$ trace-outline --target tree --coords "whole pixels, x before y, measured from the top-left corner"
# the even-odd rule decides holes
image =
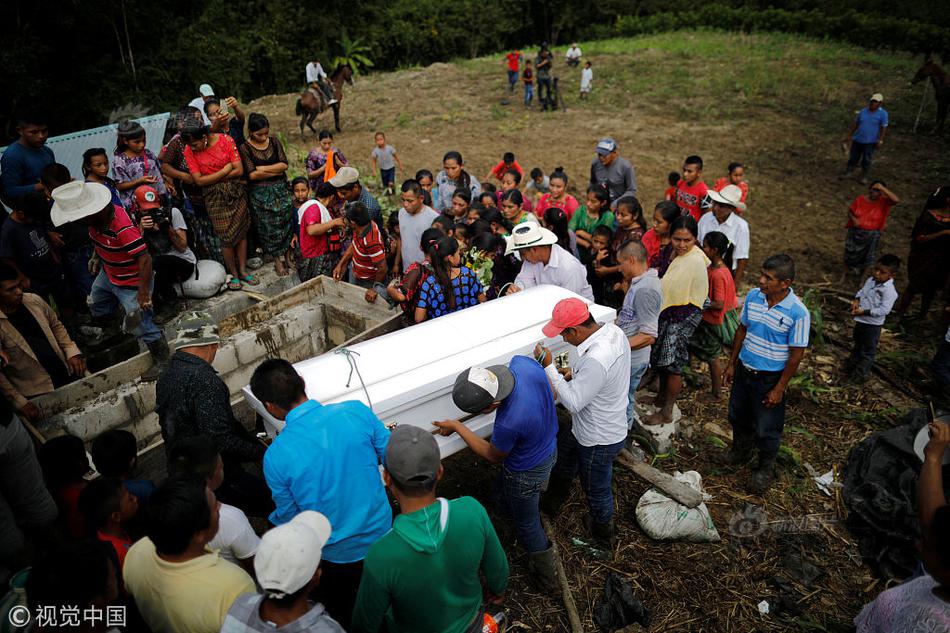
[[[334,67],[345,65],[350,67],[353,72],[354,76],[359,75],[361,68],[371,68],[375,65],[368,55],[372,50],[369,45],[364,44],[361,38],[350,38],[345,27],[341,35],[341,39],[339,44],[342,51],[341,55],[334,58],[332,63]]]

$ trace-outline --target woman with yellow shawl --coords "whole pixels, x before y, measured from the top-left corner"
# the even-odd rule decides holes
[[[651,350],[651,368],[660,375],[660,391],[654,403],[658,410],[643,420],[645,424],[653,425],[664,424],[672,422],[674,404],[682,388],[682,370],[689,360],[689,342],[702,317],[704,306],[707,302],[709,289],[707,271],[709,260],[697,244],[698,227],[696,221],[690,216],[683,216],[673,221],[670,231],[673,248],[673,259],[662,281],[662,299],[657,339]]]

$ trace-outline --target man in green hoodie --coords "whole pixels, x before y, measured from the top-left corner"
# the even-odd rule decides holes
[[[501,603],[507,583],[509,569],[506,556],[485,510],[474,498],[464,497],[450,501],[436,497],[436,485],[443,473],[438,445],[431,433],[414,426],[400,426],[392,434],[386,449],[384,481],[397,500],[402,512],[394,521],[392,530],[371,546],[365,558],[363,574],[352,618],[351,633],[377,633],[385,620],[389,633],[472,633],[481,631],[483,623],[482,592],[479,571],[485,575],[490,603]]]

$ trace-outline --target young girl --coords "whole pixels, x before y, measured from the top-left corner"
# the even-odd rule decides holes
[[[682,213],[675,202],[667,200],[656,204],[653,219],[653,227],[643,235],[642,241],[648,253],[648,262],[650,267],[657,269],[659,276],[662,278],[670,264],[673,256],[673,249],[670,237],[670,226]]]
[[[156,156],[146,148],[146,134],[144,129],[138,122],[126,121],[118,125],[117,134],[117,143],[114,155],[113,173],[123,206],[129,211],[132,204],[134,189],[142,185],[148,185],[154,187],[161,197],[168,197],[168,192],[163,179],[159,162]]]
[[[434,200],[434,209],[442,213],[451,213],[453,193],[459,188],[470,192],[469,202],[480,193],[481,187],[477,179],[465,170],[462,155],[456,151],[448,151],[443,158],[443,170],[438,173],[435,179],[435,186],[438,192],[437,200]]]
[[[500,200],[501,211],[503,215],[513,226],[525,222],[533,222],[538,223],[538,218],[533,214],[525,212],[523,204],[524,200],[520,191],[516,189],[512,189],[503,193]]]
[[[470,206],[466,221],[467,224],[471,224],[475,222],[481,218],[481,216],[485,209],[484,205],[477,201]]]
[[[105,148],[90,148],[83,153],[82,172],[85,182],[96,182],[104,185],[109,189],[112,194],[113,203],[120,206],[123,206],[122,200],[119,191],[116,186],[116,182],[108,175],[110,166],[107,154]]]
[[[584,64],[584,68],[581,73],[580,92],[580,99],[586,99],[590,92],[592,87],[593,73],[590,60]]]
[[[389,236],[389,240],[387,252],[387,263],[390,271],[398,271],[402,270],[401,244],[401,237],[398,219],[398,213],[392,213],[387,221],[387,229]]]
[[[479,278],[486,290],[486,295],[490,300],[501,296],[514,281],[520,271],[521,263],[514,255],[505,255],[506,243],[503,237],[489,232],[482,232],[474,236],[472,240],[473,263],[477,269],[482,269],[487,273]]]
[[[424,203],[433,209],[437,208],[438,196],[438,190],[433,189],[434,177],[431,171],[427,169],[421,169],[415,173],[415,180],[417,180],[422,188],[424,193]]]
[[[727,176],[718,178],[713,186],[714,191],[718,192],[728,185],[735,185],[739,187],[742,193],[740,201],[745,203],[750,188],[744,178],[744,164],[737,162],[731,162],[727,168]],[[737,208],[735,212],[741,215],[743,211]]]
[[[492,233],[499,236],[504,236],[509,234],[513,228],[513,224],[509,221],[496,209],[491,208],[485,210],[482,214],[481,221],[487,222],[491,229]]]
[[[682,371],[689,360],[689,342],[702,317],[702,313],[709,294],[709,283],[707,273],[708,259],[697,245],[698,223],[690,216],[681,216],[671,224],[671,239],[675,256],[662,280],[662,300],[656,341],[651,350],[651,367],[659,374],[660,388],[654,403],[658,410],[643,419],[644,424],[653,425],[672,423],[674,404],[682,388]]]
[[[643,216],[642,207],[636,198],[623,198],[618,202],[615,215],[617,226],[611,240],[611,252],[615,258],[622,244],[630,240],[641,240],[647,228]]]
[[[568,178],[562,167],[557,167],[553,173],[549,176],[549,193],[543,194],[540,198],[536,207],[540,216],[548,207],[555,207],[563,209],[568,217],[570,219],[579,206],[579,204],[573,196],[567,193]]]
[[[458,242],[453,238],[442,236],[427,250],[434,273],[422,283],[419,290],[418,301],[415,310],[415,321],[418,323],[482,303],[487,299],[483,287],[472,270],[466,267],[460,267],[460,254],[458,250]]]
[[[733,245],[729,241],[725,234],[714,230],[705,236],[702,250],[711,262],[707,269],[707,275],[709,286],[709,303],[702,315],[702,319],[690,342],[690,349],[695,356],[709,365],[711,381],[711,393],[699,395],[700,400],[706,402],[715,402],[720,399],[722,367],[719,357],[724,347],[730,347],[739,323],[736,307],[737,301],[735,285],[731,274]]]
[[[339,149],[333,145],[333,135],[329,130],[323,129],[318,133],[318,146],[311,150],[305,160],[305,166],[311,189],[315,192],[321,183],[328,181],[335,175],[337,170],[348,164],[347,159]]]
[[[676,199],[677,184],[681,178],[680,173],[673,171],[668,174],[668,187],[664,193],[664,200],[671,201],[675,201]]]
[[[496,197],[496,191],[495,193],[484,191],[479,195],[478,202],[485,208],[498,208],[498,200]]]
[[[501,191],[496,191],[495,196],[499,203],[503,194],[508,191],[518,189],[521,181],[521,175],[517,170],[511,169],[503,174],[501,182]],[[523,201],[522,208],[526,213],[531,213],[532,209],[532,203],[528,197],[522,194]]]
[[[613,227],[615,220],[615,216],[609,209],[609,193],[606,187],[599,185],[591,185],[587,192],[586,204],[578,209],[570,219],[569,229],[575,233],[579,254],[586,258],[591,247],[591,239],[593,231],[599,226]]]
[[[415,311],[418,291],[421,285],[432,273],[432,267],[429,259],[428,248],[444,235],[439,228],[432,227],[423,231],[420,242],[420,247],[425,256],[422,262],[413,262],[406,270],[402,277],[393,280],[387,288],[387,294],[394,301],[400,304],[403,311],[404,318],[408,324],[414,323]]]
[[[466,189],[456,189],[451,196],[451,207],[449,213],[456,223],[464,222],[467,217],[472,198],[470,192]]]
[[[302,260],[297,270],[301,283],[320,275],[331,276],[334,268],[340,259],[342,248],[341,232],[345,224],[345,219],[340,216],[335,217],[331,206],[336,196],[336,189],[328,183],[321,183],[315,194],[316,200],[309,199],[309,189],[302,191],[306,185],[301,186],[295,180],[295,199],[304,198],[298,209],[300,226],[299,241]]]
[[[568,227],[569,223],[566,215],[563,210],[555,207],[550,207],[543,212],[542,225],[552,231],[558,238],[557,244],[566,251],[572,254],[575,258],[579,258],[575,235]]]

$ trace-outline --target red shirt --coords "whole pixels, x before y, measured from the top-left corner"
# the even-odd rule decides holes
[[[511,165],[507,165],[504,161],[500,161],[496,166],[492,168],[491,173],[495,178],[501,181],[504,173],[510,169],[514,169],[520,174],[523,180],[524,175],[524,171],[517,161],[514,161]]]
[[[666,189],[664,195],[664,200],[671,201],[675,201],[676,197],[677,188],[674,186]]]
[[[97,531],[97,538],[101,541],[110,543],[117,554],[119,565],[119,570],[121,573],[128,550],[132,546],[132,541],[126,536],[119,537],[107,534],[101,531]]]
[[[302,256],[309,259],[315,258],[326,254],[328,250],[327,234],[315,236],[309,235],[306,229],[310,226],[323,223],[322,216],[321,204],[315,200],[306,201],[303,206],[304,210],[300,223],[300,230],[299,241]]]
[[[517,50],[513,52],[506,55],[507,62],[509,71],[517,72],[519,69],[519,64],[521,56],[521,52]]]
[[[353,254],[352,261],[354,277],[361,280],[371,280],[376,278],[380,262],[385,261],[386,253],[380,232],[375,222],[371,221],[367,227],[361,230],[359,235],[353,239]]]
[[[108,227],[101,232],[90,226],[88,232],[110,282],[117,286],[128,287],[138,287],[139,280],[138,258],[147,253],[147,246],[138,228],[134,225],[125,209],[114,204],[114,216]]]
[[[726,312],[733,310],[737,307],[737,301],[735,285],[730,269],[725,265],[717,269],[711,267],[707,268],[707,272],[709,287],[709,297],[712,302],[723,301],[723,308],[718,310],[707,309],[703,313],[702,320],[713,325],[719,325],[723,323]]]
[[[661,248],[660,239],[652,228],[642,236],[641,241],[648,254],[647,261],[649,261],[654,258]]]
[[[849,208],[851,212],[857,219],[857,223],[853,222],[850,215],[846,226],[867,230],[883,230],[886,224],[887,218],[894,203],[886,196],[882,194],[876,201],[872,201],[861,195],[856,198]]]
[[[686,181],[681,179],[677,184],[676,203],[684,213],[689,213],[698,222],[702,214],[701,205],[708,193],[708,187],[704,182],[700,181],[691,186],[687,185]]]
[[[566,195],[564,200],[560,201],[554,200],[550,193],[542,194],[535,208],[535,212],[539,218],[543,218],[544,212],[547,208],[555,207],[563,210],[570,221],[574,213],[580,206],[577,200],[570,194]]]
[[[727,177],[721,177],[715,182],[713,190],[719,192],[728,185],[732,184]],[[740,201],[745,203],[749,190],[749,186],[744,180],[737,185],[741,191]]]
[[[234,141],[229,135],[219,132],[216,143],[206,149],[195,153],[190,146],[185,146],[184,157],[189,170],[206,176],[218,172],[228,163],[240,162],[240,156]]]

